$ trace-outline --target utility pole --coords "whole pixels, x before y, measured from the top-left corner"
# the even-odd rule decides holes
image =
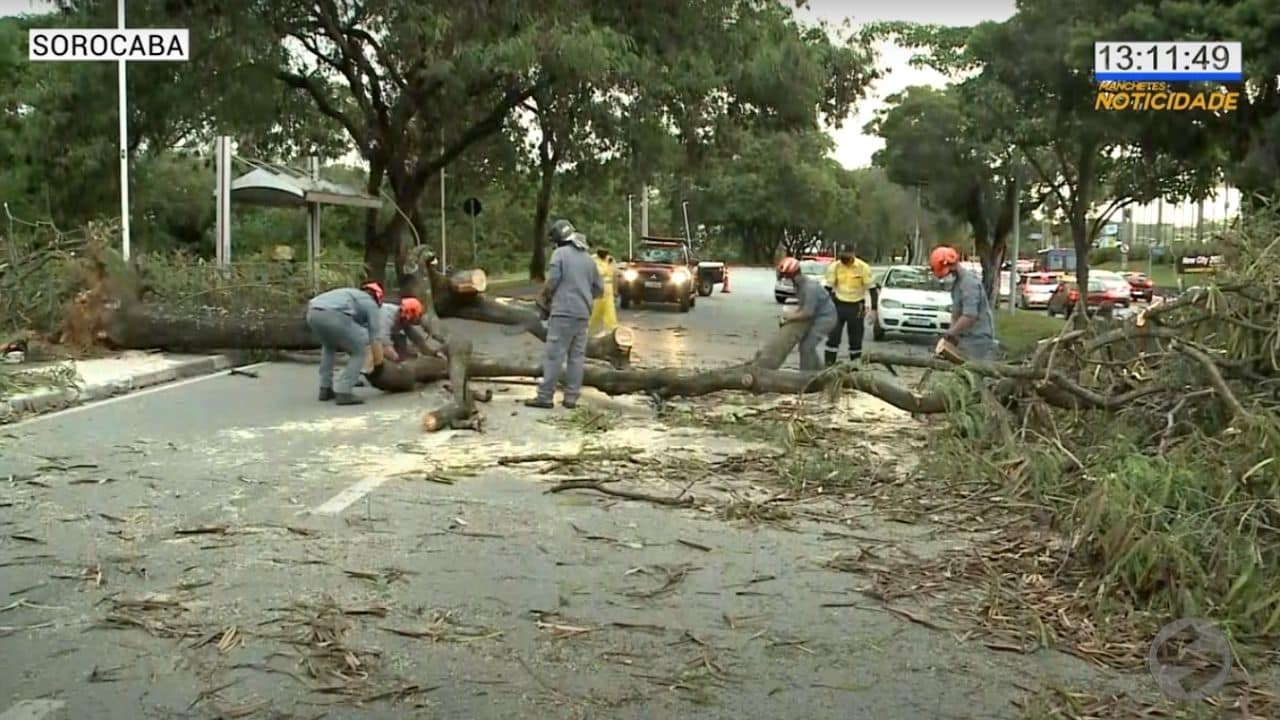
[[[924,254],[921,246],[920,229],[921,195],[921,189],[918,183],[915,188],[915,202],[914,235],[911,262],[920,262],[923,258]]]
[[[1156,235],[1156,246],[1160,247],[1163,254],[1165,244],[1163,222],[1163,199],[1159,198],[1157,202]],[[1153,270],[1153,247],[1148,247],[1147,274],[1150,278]]]
[[[685,232],[686,243],[692,251],[692,239],[687,209],[688,205],[688,201],[682,201],[682,209]]]
[[[642,239],[649,236],[649,187],[646,183],[643,187],[643,194],[641,200],[641,235]]]
[[[1203,243],[1203,238],[1202,234],[1203,226],[1204,199],[1200,199],[1197,204],[1195,226],[1195,237],[1197,243]]]
[[[1012,261],[1010,269],[1010,282],[1008,302],[1008,311],[1011,315],[1017,311],[1016,301],[1018,281],[1017,264],[1020,248],[1020,191],[1019,176],[1015,171],[1013,181],[1013,196],[1014,200],[1013,215],[1013,246]],[[996,267],[997,274],[1000,271]],[[996,285],[998,290],[998,279]]]
[[[1128,256],[1133,247],[1136,240],[1136,224],[1132,207],[1125,207],[1123,216],[1126,223],[1126,227],[1128,238],[1128,243],[1122,243],[1121,254],[1121,271],[1127,271]]]
[[[627,257],[628,263],[634,256],[634,230],[633,207],[633,195],[629,194],[627,198],[628,224],[628,252]]]

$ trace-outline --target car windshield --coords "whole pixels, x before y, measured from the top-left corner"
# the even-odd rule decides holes
[[[683,264],[683,255],[680,248],[663,246],[641,246],[639,253],[638,260],[645,262],[663,264]]]
[[[1057,284],[1056,280],[1049,276],[1032,276],[1027,279],[1027,284],[1034,286],[1052,286]]]
[[[885,279],[885,288],[894,288],[937,291],[946,291],[945,287],[941,281],[933,276],[927,268],[898,268],[889,271]]]
[[[806,275],[824,275],[828,266],[828,262],[818,261],[801,261],[800,266],[801,272]]]

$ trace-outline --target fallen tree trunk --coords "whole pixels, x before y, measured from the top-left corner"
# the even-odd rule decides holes
[[[940,393],[920,395],[875,372],[866,370],[822,372],[805,372],[762,368],[751,362],[712,370],[690,371],[672,368],[623,370],[587,366],[583,384],[610,395],[649,393],[662,398],[702,396],[724,391],[742,391],[757,394],[786,394],[815,393],[837,386],[872,394],[905,411],[926,414],[945,412],[947,405]],[[413,391],[418,383],[430,383],[447,378],[450,363],[438,357],[419,357],[400,363],[386,362],[367,376],[372,387],[392,393]],[[509,362],[475,356],[468,366],[468,378],[536,378],[541,376],[541,365]],[[885,360],[901,365],[922,365],[921,358],[887,356]]]
[[[98,286],[77,314],[90,314],[84,321],[93,326],[94,339],[120,349],[162,349],[178,352],[208,352],[231,349],[248,350],[303,350],[319,348],[319,342],[305,325],[305,306],[274,311],[260,308],[231,310],[214,306],[183,310],[141,301],[133,287],[136,283],[127,268],[108,270],[108,258],[98,257]],[[491,299],[482,294],[488,283],[482,270],[461,271],[447,278],[426,261],[425,247],[409,257],[401,282],[401,294],[419,298],[441,318],[455,318],[518,327],[545,342],[546,332],[535,309],[517,303]],[[634,334],[625,327],[589,338],[587,354],[619,368],[629,366]]]

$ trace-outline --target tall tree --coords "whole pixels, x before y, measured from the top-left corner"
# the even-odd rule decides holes
[[[1221,176],[1210,125],[1184,113],[1101,112],[1093,108],[1097,89],[1091,73],[1094,40],[1119,36],[1134,39],[1168,40],[1165,26],[1147,22],[1159,0],[1127,0],[1105,3],[1095,0],[1020,0],[1016,14],[1006,22],[983,24],[971,29],[919,29],[904,36],[908,42],[929,51],[924,60],[957,77],[977,71],[970,87],[983,88],[998,102],[999,114],[986,116],[998,125],[1001,136],[1014,146],[1065,216],[1076,252],[1078,282],[1087,284],[1089,251],[1095,236],[1115,211],[1136,202],[1204,196]]]
[[[919,85],[887,98],[890,105],[866,128],[883,138],[886,146],[875,154],[872,162],[885,169],[889,179],[903,186],[919,188],[927,205],[968,223],[982,265],[984,288],[992,298],[998,289],[999,270],[1007,252],[1006,242],[1016,217],[1027,217],[1041,199],[1030,188],[1033,176],[1000,128],[1004,121],[991,108],[1000,105],[995,96],[1001,92],[979,77],[941,90]]]

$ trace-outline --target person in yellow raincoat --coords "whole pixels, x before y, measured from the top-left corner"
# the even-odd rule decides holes
[[[603,331],[610,331],[616,328],[618,324],[616,315],[615,294],[615,271],[612,259],[607,248],[598,248],[594,259],[602,279],[604,287],[604,294],[594,301],[588,328],[588,334],[593,336]]]

